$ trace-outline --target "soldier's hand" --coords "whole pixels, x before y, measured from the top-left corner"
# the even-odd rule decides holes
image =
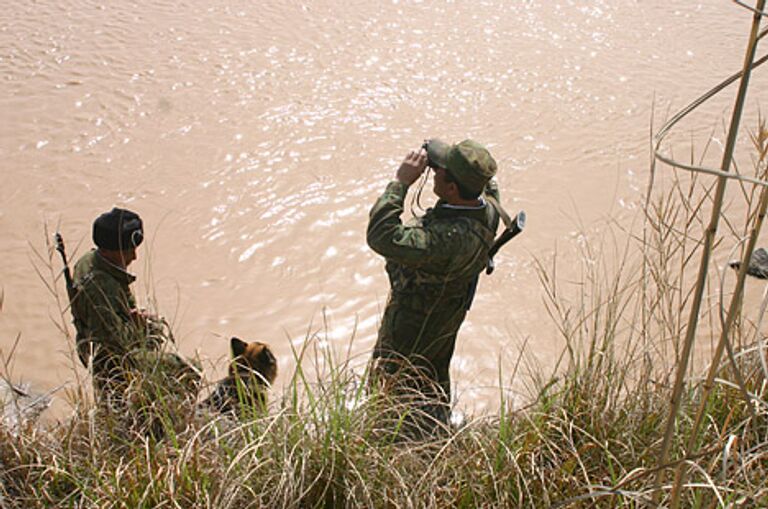
[[[135,308],[130,311],[132,320],[136,326],[144,330],[151,329],[158,323],[164,320],[160,317],[152,313],[145,309],[137,309]]]
[[[147,322],[149,315],[145,310],[137,309],[135,308],[130,310],[130,314],[131,318],[136,326],[141,329],[146,328]]]
[[[396,175],[396,179],[408,187],[419,178],[426,168],[427,162],[427,152],[422,148],[417,151],[412,149],[405,158],[398,169]]]

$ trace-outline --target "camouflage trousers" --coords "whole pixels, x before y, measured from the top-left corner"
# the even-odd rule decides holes
[[[451,412],[451,382],[449,369],[455,347],[458,331],[466,315],[464,298],[442,299],[438,304],[427,307],[414,305],[412,300],[395,297],[391,297],[385,310],[373,356],[373,374],[380,382],[380,386],[389,394],[407,403],[413,413],[415,425],[433,428],[448,424]]]

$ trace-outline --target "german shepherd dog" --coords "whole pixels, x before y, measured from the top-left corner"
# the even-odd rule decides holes
[[[247,343],[236,337],[231,337],[231,344],[232,360],[229,367],[228,376],[218,382],[216,389],[209,397],[202,402],[203,406],[222,413],[232,413],[241,419],[261,413],[266,409],[267,399],[267,392],[277,375],[277,362],[275,357],[267,344],[256,341]]]

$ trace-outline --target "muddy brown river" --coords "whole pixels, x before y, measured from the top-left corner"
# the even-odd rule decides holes
[[[132,268],[139,278],[134,290],[144,306],[155,306],[174,323],[182,353],[199,353],[211,378],[224,371],[230,335],[270,342],[278,355],[284,383],[294,367],[293,352],[306,342],[362,366],[369,354],[388,291],[383,262],[364,243],[367,212],[407,151],[431,136],[456,141],[470,137],[485,143],[498,160],[503,201],[510,212],[526,209],[527,230],[497,256],[497,272],[481,279],[476,300],[461,331],[452,373],[460,408],[481,412],[497,402],[500,366],[503,384],[523,391],[526,381],[510,379],[524,344],[528,359],[550,368],[562,347],[544,309],[535,263],[595,234],[611,219],[634,217],[648,179],[650,122],[657,124],[741,66],[752,14],[729,1],[637,0],[309,0],[305,1],[185,0],[16,0],[3,2],[0,20],[0,350],[5,360],[19,337],[7,373],[45,389],[72,382],[83,371],[73,367],[56,300],[46,287],[45,231],[61,230],[73,259],[90,247],[90,224],[98,214],[118,205],[141,213],[149,236]],[[721,126],[736,93],[732,87],[680,130],[680,140],[707,135]],[[757,73],[747,102],[751,112],[766,104],[765,75]],[[432,200],[429,183],[420,202],[426,207]],[[64,283],[54,285],[64,301]]]

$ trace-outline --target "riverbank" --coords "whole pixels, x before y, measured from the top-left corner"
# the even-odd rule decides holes
[[[76,397],[77,415],[43,431],[31,426],[14,436],[0,429],[0,506],[4,508],[65,507],[499,507],[651,507],[660,433],[668,411],[668,387],[654,379],[648,364],[638,370],[635,357],[612,354],[606,343],[597,347],[583,363],[573,363],[560,378],[545,381],[534,401],[521,410],[502,403],[500,414],[472,417],[448,435],[416,442],[404,438],[374,395],[367,394],[358,376],[342,365],[334,366],[323,380],[306,380],[300,372],[294,373],[289,392],[275,398],[267,415],[242,424],[221,416],[191,417],[190,413],[160,416],[176,424],[164,439],[156,440],[139,433],[126,433],[116,420],[100,417],[89,400]],[[683,493],[683,507],[756,507],[768,504],[768,491],[764,482],[768,469],[768,446],[765,441],[766,408],[764,404],[753,417],[727,376],[719,380],[707,406],[707,423],[695,451],[684,452],[681,441],[676,439],[668,471],[682,464],[690,473]],[[676,437],[685,437],[696,407],[695,391],[687,391]],[[748,389],[765,400],[765,383],[752,376]],[[662,501],[670,494],[668,483],[661,488]]]

